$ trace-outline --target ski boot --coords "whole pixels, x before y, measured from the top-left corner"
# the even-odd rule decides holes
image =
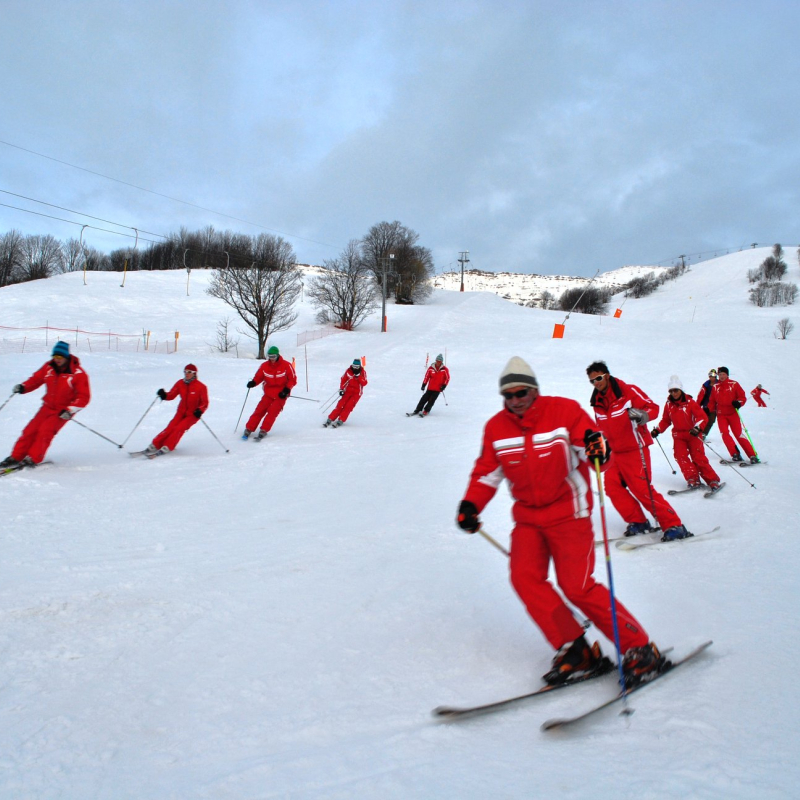
[[[756,455],[754,455],[750,457],[749,462],[752,464],[756,464],[760,463],[760,458]]]
[[[550,685],[558,685],[577,678],[584,677],[595,672],[602,673],[610,670],[613,666],[608,658],[603,656],[597,642],[590,646],[583,635],[572,642],[564,645],[559,649],[554,657],[552,667],[543,677],[544,681]]]
[[[327,428],[335,425],[334,420],[333,420],[329,418],[323,423],[323,427]]]
[[[19,462],[15,459],[10,456],[0,461],[0,468],[7,468],[14,467],[18,466]]]
[[[37,463],[29,456],[26,456],[20,461],[20,465],[25,467],[32,468],[37,467]]]
[[[652,530],[652,525],[646,520],[643,522],[639,522],[629,523],[624,533],[625,537],[629,537],[641,534],[646,533]]]
[[[694,535],[686,529],[684,525],[677,525],[667,529],[661,539],[662,542],[668,542],[680,539],[688,538]]]
[[[624,655],[622,665],[623,675],[626,688],[630,689],[655,677],[670,667],[671,663],[662,656],[654,643],[650,642],[646,646],[628,649]]]
[[[736,452],[732,455],[730,460],[736,462],[742,462],[743,460],[741,454],[737,449]]]
[[[143,450],[144,455],[148,455],[152,454],[156,452],[157,448],[151,443],[146,447],[144,451]]]
[[[331,425],[335,428],[341,427],[343,425],[343,421],[340,419],[336,419]]]
[[[687,488],[692,490],[701,488],[702,484],[700,480],[695,480],[697,481],[688,482],[687,484]]]
[[[245,441],[248,440],[252,433],[253,432],[245,428],[242,437],[241,435],[241,439]]]
[[[253,440],[257,442],[262,440],[263,439],[267,436],[267,432],[262,430],[259,430],[257,434],[255,436]]]

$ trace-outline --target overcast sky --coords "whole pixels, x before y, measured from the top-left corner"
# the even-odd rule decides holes
[[[457,266],[458,251],[469,250],[472,268],[577,275],[758,242],[797,245],[800,240],[800,4],[797,0],[746,2],[569,2],[384,2],[368,1],[222,2],[151,0],[73,2],[0,0],[2,98],[0,104],[0,189],[151,232],[167,234],[183,226],[279,233],[291,242],[300,262],[321,263],[380,221],[397,220],[419,232],[420,243],[432,249],[437,271]],[[77,238],[82,227],[0,206],[0,234],[10,229]],[[103,227],[113,227],[0,192],[0,202]],[[84,239],[104,251],[125,246],[130,240],[87,228]],[[118,183],[49,159],[54,159],[122,181]]]

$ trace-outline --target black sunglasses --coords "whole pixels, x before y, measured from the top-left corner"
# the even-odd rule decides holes
[[[512,392],[501,392],[501,395],[507,400],[514,398],[524,398],[529,394],[530,390],[529,388],[525,388]]]

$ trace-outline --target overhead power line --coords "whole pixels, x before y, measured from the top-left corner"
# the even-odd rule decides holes
[[[328,247],[334,248],[335,245],[292,234],[281,232],[251,221],[221,212],[153,190],[68,162],[0,139],[0,144],[73,168],[135,189],[223,217],[259,228],[280,235]]]

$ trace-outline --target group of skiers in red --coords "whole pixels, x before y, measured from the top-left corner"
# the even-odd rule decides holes
[[[41,463],[56,433],[82,408],[88,405],[91,396],[88,377],[76,356],[70,354],[67,342],[59,341],[54,347],[49,361],[23,383],[14,387],[13,393],[24,394],[46,384],[46,391],[41,409],[26,427],[7,458],[0,462],[0,468],[31,467]],[[277,347],[271,346],[266,359],[247,383],[248,391],[261,384],[263,393],[254,411],[247,421],[242,438],[246,440],[255,432],[254,441],[262,440],[271,429],[297,382],[293,364],[281,356]],[[152,458],[173,451],[185,433],[200,420],[209,406],[208,389],[197,377],[197,367],[192,363],[185,365],[183,377],[168,391],[162,388],[155,393],[163,401],[180,400],[174,417],[146,448],[138,453]],[[324,427],[339,427],[346,421],[361,398],[368,382],[366,370],[360,359],[355,359],[340,378],[339,401],[324,423]],[[425,392],[419,402],[418,411],[424,407],[423,416],[429,413],[438,396],[446,388],[450,375],[439,354],[426,373],[422,388]]]
[[[593,499],[589,475],[591,463],[611,502],[627,524],[626,537],[653,530],[644,510],[652,514],[667,542],[692,537],[673,508],[653,486],[649,450],[652,440],[672,426],[675,455],[690,486],[704,479],[713,489],[721,484],[702,449],[708,418],[697,401],[685,394],[680,380],[673,375],[668,384],[669,395],[658,424],[648,431],[648,424],[658,419],[658,406],[639,387],[612,376],[605,362],[596,360],[585,370],[593,389],[590,402],[596,416],[593,421],[575,400],[541,395],[533,370],[523,359],[513,356],[500,375],[499,386],[504,408],[485,425],[482,448],[457,513],[456,524],[467,533],[482,532],[480,514],[505,478],[514,499],[509,565],[512,585],[531,616],[556,651],[550,670],[542,678],[553,685],[611,670],[613,664],[601,653],[599,643],[589,644],[577,619],[548,579],[551,560],[562,595],[618,647],[624,684],[629,689],[660,674],[670,665],[633,614],[593,578],[595,562],[591,515]],[[713,372],[706,403],[718,420],[732,459],[739,443],[754,464],[759,460],[746,438],[742,440],[738,410],[746,400],[739,384],[731,380],[726,366]]]

